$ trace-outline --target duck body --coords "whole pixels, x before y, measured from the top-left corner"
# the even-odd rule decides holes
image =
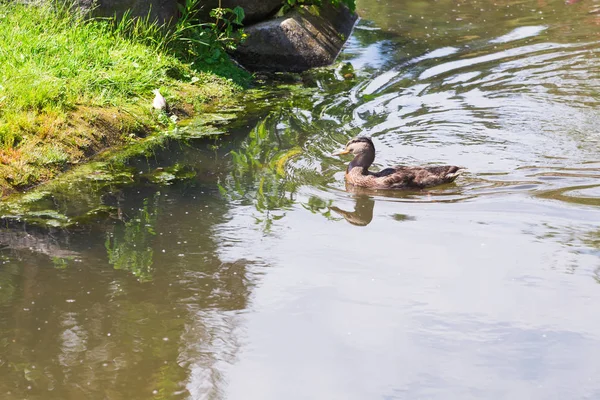
[[[374,189],[422,189],[452,182],[459,176],[463,168],[451,165],[433,166],[398,166],[375,172],[368,171],[375,158],[375,148],[371,139],[364,137],[359,137],[348,141],[345,150],[335,153],[335,155],[348,154],[354,154],[354,158],[348,166],[345,176],[346,183],[356,186]]]
[[[379,172],[364,171],[361,167],[348,168],[345,177],[347,183],[357,186],[378,189],[421,189],[452,182],[459,176],[460,167],[447,165],[443,166],[422,167],[412,166],[399,166],[392,168],[387,168]]]

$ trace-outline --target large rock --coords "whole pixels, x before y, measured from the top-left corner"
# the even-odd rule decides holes
[[[131,15],[135,17],[146,17],[150,11],[150,18],[163,23],[171,21],[174,22],[178,19],[178,11],[177,0],[75,0],[75,4],[82,10],[94,16],[103,17],[121,17],[127,10],[131,10]],[[232,8],[239,6],[243,8],[245,13],[244,23],[250,23],[266,19],[271,16],[279,10],[283,4],[283,0],[221,0],[221,7],[234,9]],[[198,5],[199,9],[199,16],[202,21],[210,21],[209,13],[213,9],[219,7],[219,0],[200,0]]]
[[[271,16],[281,8],[283,4],[283,0],[221,0],[221,7],[234,9],[237,5],[244,9],[245,15],[244,24],[260,21],[265,19]],[[209,14],[212,9],[219,7],[219,0],[204,0],[200,2],[200,18],[205,21],[209,21],[210,19]]]
[[[314,67],[329,65],[334,61],[351,32],[358,15],[350,12],[348,8],[342,5],[335,7],[323,1],[323,7],[302,7],[289,13],[285,16],[245,27],[245,31],[249,36],[245,43],[239,46],[233,55],[241,65],[252,71],[263,71],[276,72],[280,71],[301,72]]]
[[[166,23],[175,22],[178,17],[178,13],[177,0],[76,0],[75,3],[80,9],[96,17],[112,17],[116,15],[118,18],[124,15],[127,10],[131,10],[131,16],[136,17],[145,17],[149,15],[151,20],[161,23]]]

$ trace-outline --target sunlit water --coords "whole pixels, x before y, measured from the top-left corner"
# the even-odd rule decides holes
[[[600,323],[597,319],[600,291],[600,1],[508,1],[484,2],[363,0],[357,5],[362,17],[335,67],[305,74],[300,84],[272,89],[270,112],[260,111],[214,148],[212,140],[174,146],[134,166],[142,171],[182,164],[197,174],[191,179],[169,185],[132,184],[104,195],[103,202],[119,212],[78,232],[7,229],[0,238],[4,245],[0,275],[0,399],[600,399]],[[376,168],[392,165],[450,163],[465,166],[468,171],[453,184],[413,193],[352,192],[345,189],[343,173],[347,161],[329,155],[357,133],[372,136],[377,149]]]

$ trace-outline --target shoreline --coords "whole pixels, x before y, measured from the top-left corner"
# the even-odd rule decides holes
[[[8,151],[0,150],[0,200],[5,200],[14,195],[22,194],[64,174],[81,165],[103,158],[104,153],[116,153],[131,154],[127,157],[136,157],[136,148],[144,148],[150,142],[156,142],[161,135],[168,139],[168,131],[183,127],[217,109],[222,109],[223,114],[236,107],[236,101],[229,97],[226,101],[204,104],[201,110],[196,110],[192,102],[181,101],[170,106],[169,114],[162,114],[150,109],[151,99],[143,99],[148,107],[138,106],[125,110],[112,107],[98,107],[82,106],[68,113],[64,118],[54,122],[53,131],[47,133],[45,138]],[[38,161],[44,152],[51,152],[57,144],[56,139],[61,140],[70,139],[67,157],[57,162],[49,161],[43,164]],[[187,89],[186,95],[193,94],[194,90]],[[174,123],[170,118],[177,119]],[[235,95],[242,94],[236,91]]]
[[[143,21],[122,21],[117,24],[107,20],[84,20],[59,8],[9,3],[0,3],[0,54],[3,61],[0,65],[0,199],[4,200],[13,195],[24,193],[63,174],[78,165],[92,161],[100,154],[114,149],[140,145],[146,138],[177,127],[198,116],[235,106],[239,95],[251,86],[251,75],[232,62],[209,32],[199,32],[214,41],[207,44],[189,45],[186,41],[170,42],[160,27]],[[169,113],[152,110],[153,89],[159,89],[169,104]]]

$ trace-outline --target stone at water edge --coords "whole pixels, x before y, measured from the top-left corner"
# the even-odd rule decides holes
[[[244,28],[248,36],[247,40],[234,51],[233,55],[241,65],[251,71],[288,72],[301,72],[311,68],[329,65],[334,61],[351,32],[358,16],[343,5],[335,7],[324,1],[322,8],[303,6],[282,17],[262,22]]]
[[[178,0],[75,0],[74,5],[85,13],[88,13],[96,17],[112,17],[116,15],[118,18],[122,17],[127,10],[131,10],[131,16],[145,18],[150,12],[150,20],[157,21],[161,24],[165,23],[176,22],[179,17]],[[278,11],[283,5],[283,0],[221,0],[221,7],[233,9],[237,6],[243,7],[245,14],[244,23],[250,23],[266,19]],[[198,4],[200,21],[210,22],[215,20],[209,16],[211,9],[219,7],[219,0],[200,0]]]
[[[179,15],[178,4],[177,0],[75,0],[74,5],[84,12],[89,13],[95,17],[114,17],[115,15],[119,18],[123,16],[128,10],[131,10],[131,16],[144,18],[150,14],[150,20],[163,24],[177,21]]]

